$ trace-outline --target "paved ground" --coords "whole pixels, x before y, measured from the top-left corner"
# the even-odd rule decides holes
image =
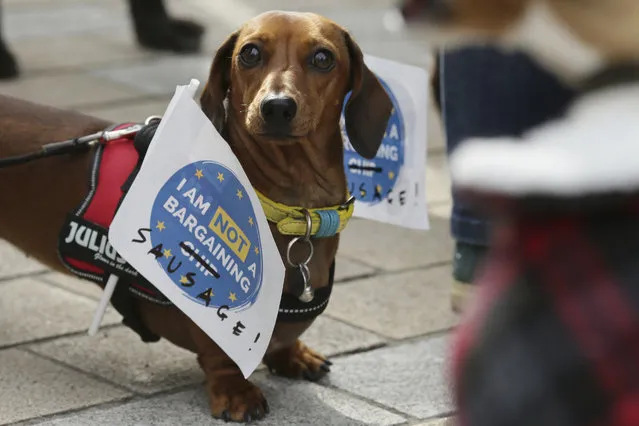
[[[356,219],[345,231],[338,261],[338,282],[329,308],[308,333],[305,341],[336,360],[333,374],[319,384],[292,382],[267,376],[263,370],[254,374],[270,401],[273,413],[261,424],[323,424],[330,425],[399,424],[444,426],[452,409],[446,383],[446,358],[449,332],[458,319],[449,312],[448,291],[452,245],[448,234],[449,184],[437,123],[431,122],[427,179],[432,230],[421,233]],[[85,335],[98,296],[93,285],[51,273],[0,240],[0,424],[25,423],[46,425],[123,424],[216,424],[208,415],[201,374],[192,355],[165,343],[143,345],[132,332],[120,325],[118,315],[110,311],[105,320],[106,326],[96,339]],[[76,109],[116,120],[132,120],[163,112],[176,84],[186,83],[191,76],[204,80],[216,45],[242,21],[266,9],[308,9],[327,15],[349,28],[366,52],[427,67],[430,63],[424,43],[380,30],[381,17],[390,0],[186,0],[170,2],[175,11],[205,20],[209,28],[206,55],[181,57],[153,54],[139,50],[133,42],[124,0],[5,0],[4,20],[10,43],[19,57],[25,74],[19,81],[0,84],[0,92],[48,104]]]

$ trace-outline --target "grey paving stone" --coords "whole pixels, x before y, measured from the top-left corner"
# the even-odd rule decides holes
[[[83,2],[87,4],[62,4],[55,7],[31,7],[27,8],[17,7],[8,7],[3,17],[3,28],[10,40],[31,37],[49,37],[59,35],[74,34],[92,32],[115,32],[130,25],[125,11],[120,8],[114,8],[98,2]]]
[[[370,266],[357,261],[352,260],[345,256],[338,255],[336,259],[335,276],[335,282],[352,279],[358,277],[366,276],[376,272],[376,270]]]
[[[397,3],[392,0],[349,0],[348,6],[353,7],[389,7]],[[311,10],[320,5],[329,8],[343,8],[345,4],[343,0],[316,0],[314,1],[304,1],[303,6]],[[263,8],[272,7],[274,1],[270,0],[244,0],[246,4],[256,7]],[[293,7],[302,6],[297,0],[279,0],[277,4],[283,10],[287,10]]]
[[[95,309],[97,305],[95,301],[83,297],[52,286],[32,278],[20,278],[0,285],[0,343],[0,347],[73,332],[79,332],[88,329]],[[109,306],[103,320],[103,324],[114,324],[120,322],[120,316]]]
[[[456,424],[456,419],[454,418],[443,418],[445,419],[440,419],[427,421],[423,423],[419,423],[419,424],[414,426],[455,426]]]
[[[70,107],[101,102],[122,101],[140,96],[140,92],[130,87],[126,86],[97,77],[81,73],[76,74],[44,75],[4,82],[0,83],[0,93],[34,102],[56,107]]]
[[[124,102],[116,106],[83,108],[81,112],[94,116],[115,122],[136,121],[144,121],[148,116],[155,115],[163,115],[172,97],[167,95],[165,99],[149,101],[141,101],[135,100],[131,102]]]
[[[449,413],[452,409],[450,389],[448,383],[448,362],[449,340],[448,336],[440,336],[419,341],[336,359],[328,380],[331,384],[355,394],[369,399],[415,417],[424,419]]]
[[[326,313],[330,316],[388,337],[398,339],[417,336],[448,329],[458,323],[458,317],[451,311],[449,295],[451,279],[451,270],[449,265],[416,271],[378,276],[341,285],[334,288]]]
[[[164,340],[152,344],[143,343],[133,331],[123,326],[113,329],[101,330],[96,337],[80,336],[57,339],[49,342],[28,346],[34,352],[42,354],[87,372],[93,373],[140,393],[152,393],[194,383],[198,383],[204,380],[204,375],[197,364],[196,355],[180,348]]]
[[[436,154],[428,157],[426,171],[426,192],[427,200],[429,204],[442,202],[451,200],[451,182],[448,164],[448,160],[446,154]]]
[[[429,217],[431,228],[427,231],[419,231],[386,224],[370,220],[357,219],[350,222],[341,235],[339,252],[349,257],[383,270],[392,271],[398,271],[410,268],[415,268],[452,260],[453,244],[449,230],[449,220],[438,217]]]
[[[98,2],[104,4],[108,2],[112,4],[117,4],[118,0],[56,0],[56,2],[52,4],[50,0],[2,0],[3,7],[6,7],[7,11],[28,10],[35,8],[41,8],[54,7],[63,4],[67,6],[90,3],[91,2],[97,3]]]
[[[405,32],[399,32],[391,33],[385,30],[383,24],[387,9],[376,7],[350,7],[345,3],[343,7],[339,8],[330,8],[318,6],[313,7],[312,11],[328,18],[334,21],[348,30],[353,36],[356,42],[363,44],[366,42],[379,41],[383,42],[396,41],[410,41],[410,34]],[[414,58],[418,56],[415,52],[411,55],[406,51],[406,58]]]
[[[28,346],[33,351],[88,372],[99,375],[110,381],[142,393],[151,393],[201,381],[204,377],[195,360],[195,355],[176,347],[165,341],[152,344],[144,344],[127,328],[116,328],[102,331],[96,337],[78,336],[57,339],[52,341]],[[327,356],[376,346],[385,342],[382,337],[326,317],[319,317],[301,339],[315,350]]]
[[[265,377],[265,373],[257,373],[254,380],[261,388],[268,400],[271,411],[267,417],[259,422],[260,425],[330,425],[334,426],[367,425],[390,425],[405,422],[402,417],[330,389],[310,383],[296,382],[273,377]],[[39,425],[56,426],[76,426],[91,424],[109,425],[126,424],[163,426],[204,424],[223,425],[228,423],[212,419],[209,412],[208,402],[203,388],[198,388],[171,395],[153,398],[106,409],[91,409],[75,415],[71,415],[38,423]]]
[[[59,365],[26,352],[14,349],[0,351],[0,420],[0,424],[4,424],[28,419],[115,400],[130,396],[126,392]]]
[[[310,347],[320,353],[326,356],[330,356],[341,353],[350,352],[356,350],[365,349],[385,343],[385,339],[373,333],[353,327],[323,315],[318,317],[308,330],[301,336],[301,340]]]
[[[30,258],[24,253],[20,251],[12,245],[0,238],[0,278],[4,278],[19,275],[44,271],[46,268],[34,259]]]
[[[429,207],[429,214],[436,217],[448,220],[450,219],[452,211],[452,201],[446,201],[448,202],[438,203]]]
[[[184,55],[163,57],[143,64],[111,67],[92,70],[92,75],[98,78],[105,79],[119,85],[123,84],[143,93],[154,95],[166,95],[170,98],[173,94],[177,85],[187,84],[191,78],[196,78],[201,81],[201,90],[208,77],[213,56],[207,55]]]
[[[427,148],[429,153],[434,152],[446,153],[446,139],[444,131],[442,119],[435,105],[435,100],[434,95],[431,91],[429,102],[427,118],[427,129],[428,133],[427,140]],[[433,72],[434,67],[428,69],[430,74]]]
[[[366,35],[359,37],[355,34],[356,40],[363,52],[371,55],[420,67],[429,71],[433,63],[433,58],[430,50],[427,44],[410,40],[396,39],[388,39],[385,37],[373,37]]]
[[[19,39],[10,45],[19,59],[21,70],[27,73],[34,71],[47,71],[80,68],[95,66],[109,66],[110,63],[137,60],[153,57],[153,55],[139,48],[132,38],[125,41],[114,41],[99,35],[87,34],[50,37],[46,39],[47,49],[42,48],[43,41],[42,37]]]
[[[91,281],[85,280],[69,275],[56,272],[50,272],[37,276],[35,279],[61,288],[72,293],[78,294],[97,301],[101,296],[102,290],[98,285]]]

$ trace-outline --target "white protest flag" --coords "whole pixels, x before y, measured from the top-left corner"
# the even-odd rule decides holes
[[[118,210],[109,231],[110,242],[123,257],[215,341],[238,366],[247,378],[259,364],[269,343],[277,316],[284,278],[284,267],[257,196],[238,160],[193,99],[199,81],[193,80],[190,86],[179,86],[158,128],[139,173]]]
[[[428,94],[429,82],[428,73],[424,69],[365,54],[365,63],[378,78],[389,95],[394,106],[384,138],[375,158],[369,161],[355,152],[348,139],[344,125],[344,115],[341,122],[345,146],[344,164],[350,192],[356,198],[354,216],[415,229],[429,229],[425,184]]]

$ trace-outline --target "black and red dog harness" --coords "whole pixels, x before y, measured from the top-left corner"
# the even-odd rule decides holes
[[[108,229],[123,198],[137,174],[158,124],[154,122],[143,127],[135,134],[126,136],[99,145],[94,151],[90,170],[88,194],[76,209],[68,214],[59,236],[58,251],[62,263],[76,276],[93,281],[104,287],[110,274],[117,274],[119,280],[110,302],[123,318],[123,324],[135,331],[144,342],[154,342],[161,339],[145,326],[137,311],[135,297],[163,306],[172,306],[171,302],[155,287],[122,258],[110,244],[108,238]],[[334,261],[330,268],[328,286],[316,290],[312,302],[303,303],[295,295],[283,293],[279,308],[278,321],[291,322],[305,321],[316,317],[325,310],[332,290],[335,266]],[[124,123],[108,130],[117,130],[129,127],[135,123]]]

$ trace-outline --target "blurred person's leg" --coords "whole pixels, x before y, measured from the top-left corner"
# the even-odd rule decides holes
[[[192,53],[200,50],[204,27],[197,23],[192,21],[170,17],[166,9],[164,0],[128,0],[133,24],[139,44],[146,48],[172,51],[180,53]]]
[[[572,97],[572,93],[524,55],[502,53],[490,48],[469,48],[445,53],[439,55],[442,116],[446,132],[447,148],[449,154],[464,140],[471,137],[490,137],[510,135],[519,135],[526,130],[559,114]],[[489,243],[490,224],[469,206],[460,201],[453,190],[453,205],[451,221],[451,231],[455,244],[451,301],[454,310],[461,311],[472,295],[472,285],[475,273],[480,265]]]
[[[128,0],[131,19],[138,43],[145,48],[182,53],[193,53],[200,50],[204,27],[197,22],[171,17],[167,12],[164,0]],[[0,79],[16,78],[19,73],[17,62],[5,42],[2,27],[2,13],[0,10]],[[0,0],[0,9],[3,4]]]
[[[0,79],[9,79],[14,78],[18,76],[19,72],[18,66],[14,56],[6,44],[3,37],[3,24],[2,3],[0,0]]]

